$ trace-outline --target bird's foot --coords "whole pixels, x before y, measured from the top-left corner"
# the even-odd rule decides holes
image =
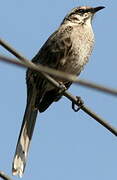
[[[59,94],[63,94],[67,89],[65,85],[61,82],[59,82],[59,88],[58,86],[59,90]]]
[[[82,99],[81,98],[81,97],[76,96],[77,100],[77,103],[73,102],[72,103],[72,109],[76,112],[77,112],[83,107],[84,103]]]

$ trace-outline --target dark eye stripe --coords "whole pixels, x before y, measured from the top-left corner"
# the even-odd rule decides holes
[[[80,9],[76,10],[75,14],[76,13],[80,13],[82,14],[85,13],[93,11],[92,10],[92,8],[88,9]]]
[[[85,10],[83,9],[79,9],[75,12],[78,13],[85,13]]]
[[[91,11],[91,9],[77,9],[73,12],[71,12],[70,16],[75,15],[73,14],[78,14],[83,15],[83,14]]]

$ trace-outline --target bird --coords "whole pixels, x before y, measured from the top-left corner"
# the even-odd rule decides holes
[[[87,6],[80,6],[74,8],[67,14],[58,28],[47,40],[37,53],[32,60],[33,63],[38,66],[39,64],[61,71],[75,75],[79,76],[81,72],[84,68],[84,66],[88,61],[93,49],[95,40],[93,31],[92,26],[92,21],[95,13],[100,10],[104,8],[104,6],[93,7]],[[53,86],[41,75],[35,71],[28,68],[26,73],[27,95],[27,102],[23,120],[20,132],[12,165],[12,171],[13,175],[17,175],[22,177],[25,169],[29,148],[33,133],[37,116],[37,114],[45,111],[52,103],[57,101],[61,99],[62,95],[58,88]],[[67,90],[71,86],[72,82],[65,80],[53,77],[56,81],[63,84]]]

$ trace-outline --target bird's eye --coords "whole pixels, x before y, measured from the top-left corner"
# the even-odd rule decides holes
[[[80,13],[84,13],[84,9],[80,9],[76,12]]]
[[[82,15],[86,12],[85,11],[84,9],[78,9],[76,10],[70,14],[71,16],[74,15],[78,14]]]

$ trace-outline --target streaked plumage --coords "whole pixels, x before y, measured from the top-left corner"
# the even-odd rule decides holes
[[[91,54],[93,48],[94,42],[94,36],[92,28],[91,23],[94,13],[105,7],[100,7],[94,8],[85,6],[87,7],[80,7],[74,8],[71,12],[67,14],[60,26],[49,38],[42,47],[37,54],[32,60],[36,64],[40,64],[59,70],[77,75],[79,75],[82,70],[84,66],[88,61],[88,59]],[[47,80],[34,71],[28,69],[26,77],[27,87],[27,104],[22,125],[17,145],[13,163],[13,175],[18,175],[21,177],[24,171],[26,163],[28,152],[29,147],[33,132],[38,111],[43,112],[55,101],[59,100],[61,97],[61,95],[57,88],[53,87]],[[71,84],[71,82],[60,80],[68,89]]]

